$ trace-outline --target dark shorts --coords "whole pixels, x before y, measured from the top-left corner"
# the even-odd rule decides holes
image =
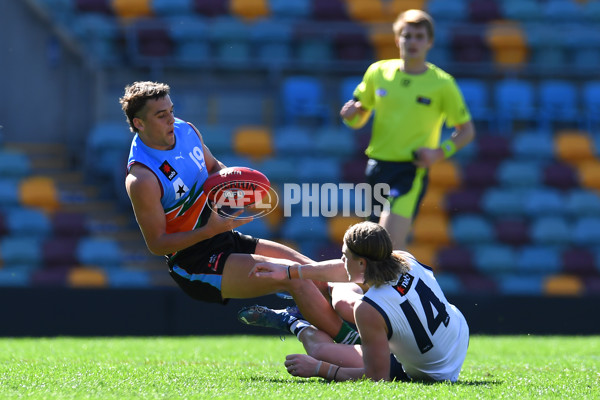
[[[404,371],[402,365],[397,361],[396,357],[392,354],[390,354],[390,379],[393,381],[409,381],[411,380],[408,376]]]
[[[254,254],[259,239],[233,231],[228,231],[201,242],[181,251],[173,258],[167,261],[170,275],[186,294],[195,299],[201,301],[225,304],[229,301],[221,296],[221,284],[223,271],[227,259],[232,253]]]
[[[421,202],[427,188],[428,180],[428,174],[426,169],[416,167],[411,161],[405,162],[394,162],[369,159],[365,172],[367,183],[373,187],[380,182],[389,185],[389,192],[383,194],[389,199],[391,213],[414,219],[418,212],[418,206]],[[379,220],[379,216],[372,213],[370,220],[377,222]],[[377,202],[373,198],[372,205],[377,206]]]

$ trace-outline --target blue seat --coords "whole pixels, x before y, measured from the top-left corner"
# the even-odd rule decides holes
[[[77,260],[82,264],[88,266],[95,266],[107,268],[116,268],[120,267],[123,260],[122,251],[117,241],[108,239],[99,239],[92,237],[87,237],[81,239],[77,246],[76,251]]]
[[[531,122],[535,121],[536,115],[534,88],[531,82],[513,79],[506,79],[497,82],[494,88],[494,103],[497,113],[498,128],[499,132],[508,133],[512,132],[513,124],[514,121],[520,121]]]
[[[268,239],[272,239],[272,232],[269,226],[266,222],[264,218],[257,218],[248,223],[236,228],[236,230],[244,234],[252,236],[256,238]]]
[[[600,22],[600,2],[596,1],[588,1],[583,4],[583,17],[588,21],[597,23]]]
[[[217,125],[206,125],[200,128],[205,145],[210,149],[213,154],[218,159],[223,155],[233,153],[233,127],[229,125],[219,124]]]
[[[27,155],[19,151],[4,150],[0,150],[0,176],[5,179],[8,178],[13,178],[18,179],[23,178],[31,173],[31,163]]]
[[[288,20],[300,20],[305,19],[310,16],[311,10],[311,0],[295,0],[291,2],[287,0],[268,0],[268,5],[273,18]]]
[[[228,16],[220,16],[210,20],[209,27],[209,37],[215,48],[215,60],[220,67],[231,69],[243,69],[247,67],[250,62],[251,49],[249,28],[243,22],[236,18]]]
[[[155,15],[165,16],[174,15],[179,15],[184,16],[192,14],[194,11],[194,5],[193,0],[150,0],[151,8]]]
[[[524,197],[527,190],[515,188],[503,188],[493,187],[487,190],[486,190],[482,197],[481,204],[483,210],[490,215],[495,216],[520,216],[524,214]]]
[[[552,130],[552,122],[559,122],[572,124],[578,122],[579,112],[578,113],[577,89],[573,82],[562,80],[545,80],[540,83],[539,88],[539,124],[541,129],[546,130]]]
[[[490,243],[495,240],[494,233],[494,229],[491,223],[483,216],[479,214],[460,214],[451,219],[451,235],[454,240],[460,244],[464,245]]]
[[[552,274],[558,272],[561,268],[561,259],[559,247],[553,246],[536,245],[527,245],[517,250],[517,267],[523,274],[542,273]]]
[[[26,287],[30,286],[31,280],[32,270],[21,266],[16,267],[12,266],[0,269],[0,287]]]
[[[273,139],[276,155],[280,156],[293,155],[300,156],[309,154],[313,151],[315,144],[314,138],[308,128],[295,125],[288,125],[284,126],[281,126],[274,129]]]
[[[600,128],[600,79],[595,81],[587,81],[582,84],[582,91],[581,95],[582,105],[585,121],[586,119],[586,128],[589,132],[593,132],[598,128]],[[600,151],[600,147],[596,150]]]
[[[583,189],[573,189],[566,194],[565,207],[567,213],[573,217],[591,216],[600,217],[600,197],[596,192]]]
[[[20,205],[19,190],[19,180],[14,178],[4,178],[0,177],[0,208],[14,207]]]
[[[456,294],[464,293],[464,288],[461,281],[455,274],[447,272],[442,273],[437,273],[435,277],[438,283],[444,292],[451,295]]]
[[[128,128],[127,124],[122,121],[98,121],[92,128],[89,134],[86,145],[85,169],[89,176],[103,178],[111,178],[111,168],[98,168],[99,165],[106,166],[114,166],[116,162],[126,162],[131,145],[132,135]]]
[[[507,19],[515,20],[525,22],[543,20],[543,10],[541,4],[536,0],[505,0],[500,2],[500,6],[503,14]]]
[[[489,130],[493,130],[493,123],[495,119],[494,115],[490,107],[491,96],[487,85],[483,80],[472,78],[471,79],[463,78],[456,81],[463,95],[464,99],[473,119],[476,121],[483,121],[487,122]]]
[[[292,61],[293,57],[292,46],[292,29],[290,25],[282,21],[273,19],[268,19],[257,22],[252,26],[251,35],[256,54],[260,63],[270,67],[281,66]]]
[[[288,157],[270,157],[262,161],[257,167],[257,169],[267,176],[272,183],[282,183],[289,182],[291,177],[295,177],[297,170],[297,166],[294,158]]]
[[[329,125],[318,128],[315,134],[314,148],[318,155],[326,157],[334,157],[338,159],[343,159],[348,158],[356,154],[355,139],[354,132],[343,126],[338,127]]]
[[[353,94],[356,88],[362,81],[363,76],[351,76],[345,78],[341,80],[340,85],[340,99],[339,97],[340,104],[340,108],[344,104],[349,100],[353,99]]]
[[[35,267],[41,265],[42,255],[41,240],[33,237],[21,237],[5,236],[0,241],[0,256],[5,266],[26,266]]]
[[[206,19],[196,15],[190,14],[186,15],[168,16],[164,18],[166,22],[169,34],[174,43],[174,58],[179,66],[184,67],[191,67],[205,65],[211,60],[211,44],[209,38],[209,26]]]
[[[116,20],[113,16],[100,13],[80,13],[71,25],[71,30],[84,46],[91,58],[102,65],[114,65],[123,62],[124,55],[119,46],[119,41],[122,37],[121,30]]]
[[[529,188],[533,186],[538,186],[542,181],[542,168],[540,164],[534,161],[526,161],[507,159],[498,166],[497,174],[497,179],[500,184],[507,187],[518,187]]]
[[[565,204],[565,200],[561,192],[557,189],[538,186],[540,187],[533,187],[529,192],[524,202],[524,209],[527,215],[532,217],[544,215],[560,215],[564,214]]]
[[[318,78],[311,76],[291,76],[284,79],[282,84],[281,97],[283,108],[283,115],[286,122],[301,123],[307,119],[322,123],[328,121],[328,110],[325,106],[325,94],[323,84]]]
[[[306,157],[299,160],[296,176],[300,182],[315,183],[338,183],[341,179],[341,170],[340,163],[334,159],[319,157]]]
[[[567,20],[576,21],[583,19],[583,8],[578,2],[571,0],[549,0],[544,3],[543,10],[543,14],[546,19],[551,22],[558,22]]]
[[[6,222],[9,233],[14,236],[24,236],[36,238],[43,238],[50,234],[51,230],[51,222],[44,212],[38,209],[30,208],[15,208],[10,210],[7,214]]]
[[[428,0],[426,7],[427,11],[435,21],[445,22],[446,21],[458,21],[465,20],[468,15],[468,9],[467,2],[463,0],[450,1],[442,0]]]
[[[305,241],[321,241],[322,243],[328,239],[328,229],[326,221],[324,218],[317,216],[302,216],[301,211],[302,207],[298,208],[294,208],[291,216],[286,219],[281,229],[282,238],[288,240],[295,241],[299,243]],[[319,205],[317,202],[317,215],[319,212]],[[312,209],[309,208],[309,213],[312,214]]]
[[[550,132],[540,131],[522,131],[514,136],[511,142],[511,151],[515,158],[519,159],[537,161],[547,161],[554,158],[554,144]]]
[[[109,269],[106,273],[109,287],[118,288],[146,288],[152,286],[151,278],[149,272],[144,270],[123,268],[117,268],[113,269]]]
[[[520,274],[510,274],[499,278],[499,290],[501,294],[508,295],[525,295],[538,296],[542,294],[543,290],[543,277],[546,275],[541,275],[524,276]]]
[[[532,221],[530,229],[530,236],[533,242],[544,245],[568,245],[571,239],[571,229],[566,219],[559,216],[541,216]]]
[[[582,217],[577,219],[573,226],[572,235],[574,244],[582,246],[589,246],[596,247],[600,245],[600,217]]]
[[[495,275],[508,273],[516,271],[516,256],[515,251],[512,246],[497,244],[477,245],[473,251],[473,258],[477,270],[488,275]]]

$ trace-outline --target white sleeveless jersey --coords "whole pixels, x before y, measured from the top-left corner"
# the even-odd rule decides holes
[[[365,293],[363,300],[371,305],[380,312],[387,324],[390,350],[401,364],[409,377],[413,379],[443,381],[441,380],[457,381],[466,354],[469,338],[469,331],[467,323],[461,312],[446,299],[430,268],[419,263],[410,253],[398,252],[408,261],[411,269],[408,273],[401,275],[397,282],[376,287],[372,287]]]

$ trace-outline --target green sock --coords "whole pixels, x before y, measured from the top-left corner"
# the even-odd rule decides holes
[[[352,328],[347,322],[343,321],[342,325],[339,332],[333,340],[337,343],[348,344],[353,345],[357,344],[361,344],[360,336],[357,331]]]

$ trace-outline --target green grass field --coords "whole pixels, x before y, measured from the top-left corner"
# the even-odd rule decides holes
[[[22,398],[35,399],[123,399],[152,398],[175,399],[403,399],[548,399],[600,399],[600,337],[472,336],[469,351],[459,382],[455,384],[441,383],[435,384],[358,381],[331,383],[315,378],[308,380],[289,376],[282,365],[287,353],[303,352],[301,344],[291,335],[284,341],[277,337],[225,336],[221,337],[77,338],[0,338],[0,399]]]

